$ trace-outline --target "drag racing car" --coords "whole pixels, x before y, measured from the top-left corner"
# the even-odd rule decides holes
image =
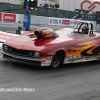
[[[26,34],[15,37],[10,39],[5,42],[4,43],[2,47],[3,50],[0,52],[3,54],[3,58],[8,59],[8,60],[20,63],[28,64],[36,66],[50,66],[54,68],[58,67],[60,63],[66,64],[70,63],[74,63],[87,61],[100,60],[100,34],[96,32],[94,32],[94,27],[93,23],[89,22],[79,22],[74,29],[68,28],[63,28],[59,30],[55,31],[54,31],[50,28],[43,27],[34,31],[28,32]]]

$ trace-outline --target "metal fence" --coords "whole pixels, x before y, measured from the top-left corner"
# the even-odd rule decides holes
[[[52,17],[63,18],[71,18],[75,16],[75,12],[62,10],[58,9],[44,8],[36,8],[35,10],[31,10],[30,13],[31,15],[42,16]],[[2,12],[9,13],[22,14],[26,13],[25,12],[25,9],[21,9],[19,8],[23,8],[21,7],[23,6],[14,4],[6,3],[0,3],[0,10],[4,10],[6,11],[4,11]],[[16,8],[20,9],[20,10],[9,10],[12,9],[18,9]],[[6,10],[4,9],[8,9]]]

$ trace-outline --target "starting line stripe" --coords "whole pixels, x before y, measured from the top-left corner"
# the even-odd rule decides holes
[[[20,35],[9,33],[8,33],[0,31],[0,42],[1,40],[0,44],[2,41],[2,43],[9,39]]]
[[[0,33],[7,35],[16,36],[20,36],[17,34],[8,33],[6,32],[0,31]]]

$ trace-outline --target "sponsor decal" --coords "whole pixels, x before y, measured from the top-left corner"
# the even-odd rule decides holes
[[[33,38],[37,36],[34,34],[29,34],[31,35],[27,35],[31,38]],[[28,34],[26,32],[22,34]]]
[[[62,24],[62,20],[59,19],[59,24]]]
[[[70,62],[71,61],[66,61],[65,64],[69,64]]]
[[[50,24],[54,23],[53,22],[52,18],[51,20],[50,18]]]
[[[82,59],[83,63],[84,61],[88,61],[99,60],[99,57],[93,56],[91,57],[83,57]]]
[[[51,62],[51,60],[43,62],[41,62],[41,66],[50,66]]]
[[[89,59],[90,61],[95,60],[96,57],[89,57]]]
[[[8,22],[16,22],[16,14],[10,14],[4,13],[3,16],[3,21]]]
[[[76,60],[71,61],[71,63],[75,63],[82,62],[82,59],[81,58]]]
[[[28,22],[28,16],[26,15],[24,15],[24,22]]]
[[[51,60],[52,58],[50,55],[47,59],[47,60]]]
[[[84,62],[88,61],[99,60],[99,57],[95,56],[89,57],[90,56],[86,57],[85,57],[73,60],[73,59],[69,61],[66,61],[65,64],[69,63],[73,63]]]
[[[86,58],[82,58],[82,61],[85,62],[86,60]]]
[[[54,31],[52,30],[43,30],[43,34],[41,35],[46,34],[47,34]]]
[[[89,57],[86,57],[86,61],[89,61]]]
[[[79,55],[68,55],[66,59],[68,61],[70,61],[81,58],[83,56]]]
[[[0,13],[0,21],[2,21],[2,13]]]
[[[70,25],[70,20],[62,20],[62,25]]]
[[[29,17],[26,15],[24,15],[24,19],[27,19]]]
[[[24,19],[24,22],[28,22],[28,19]]]
[[[71,21],[68,19],[56,18],[50,18],[49,20],[49,24],[56,25],[69,25],[71,24],[69,23],[74,24],[74,21],[69,22]]]
[[[81,21],[74,21],[74,25],[75,25]]]
[[[78,59],[77,62],[82,62],[82,59]]]
[[[58,24],[58,19],[53,19],[53,24]]]
[[[30,22],[31,18],[31,15],[29,14],[24,14],[24,16],[23,27],[27,29],[30,29],[30,24],[31,20]]]
[[[83,5],[84,7],[84,4],[88,3],[89,5],[87,9],[89,12],[93,11],[97,6],[97,4],[100,5],[100,2],[96,1],[92,3],[90,3],[92,2],[88,0],[84,0],[81,4],[82,5],[80,5],[82,10],[84,10]]]
[[[66,59],[67,61],[71,61],[72,59],[72,55],[68,55]]]
[[[74,60],[74,63],[77,63],[78,61],[79,60]]]
[[[93,58],[96,60],[99,60],[100,58],[98,57]]]
[[[47,35],[43,37],[52,37],[54,35],[52,34],[47,34]]]
[[[83,56],[79,55],[76,55],[75,58],[81,58]]]
[[[74,24],[74,21],[70,21],[70,24]]]

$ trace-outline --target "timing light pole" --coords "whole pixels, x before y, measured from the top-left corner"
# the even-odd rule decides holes
[[[30,26],[31,20],[30,10],[35,10],[33,9],[37,8],[37,0],[23,0],[22,4],[22,8],[25,9],[26,9],[26,13],[24,15],[23,28],[26,30],[24,31],[29,31],[30,30]],[[18,27],[18,30],[16,30],[16,34],[21,34],[22,27]]]
[[[24,9],[26,9],[26,14],[24,14],[24,17],[23,26],[25,29],[26,30],[30,30],[30,25],[31,19],[30,10],[35,10],[33,9],[37,8],[37,4],[38,0],[23,0],[22,7]],[[23,29],[19,28],[16,33],[18,34],[20,34],[20,30],[21,30]],[[48,6],[49,7],[47,3],[45,6],[42,6],[46,8],[46,13],[47,11]],[[59,4],[55,4],[54,8],[55,6],[55,8],[59,8]],[[46,7],[46,5],[47,5],[47,6]],[[18,32],[19,33],[17,33],[17,32]]]
[[[37,0],[23,0],[23,8],[26,8],[26,14],[24,14],[24,17],[23,26],[25,29],[26,30],[30,30],[30,25],[31,19],[30,10],[34,10],[37,6]]]

